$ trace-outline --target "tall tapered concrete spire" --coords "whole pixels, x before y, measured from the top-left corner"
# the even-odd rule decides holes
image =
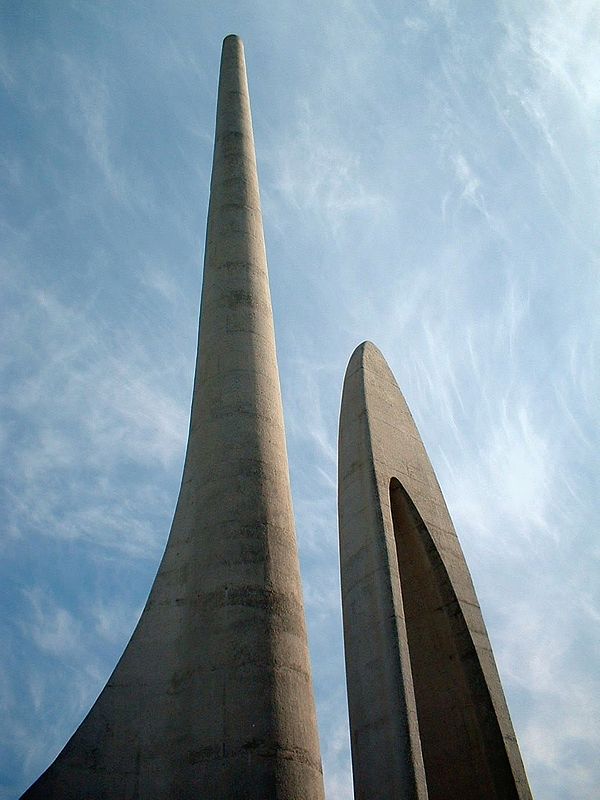
[[[231,35],[223,43],[204,271],[198,353],[188,447],[179,499],[167,547],[143,614],[122,658],[94,707],[53,764],[24,796],[28,798],[167,798],[319,800],[324,795],[290,491],[282,410],[248,92],[242,42]]]

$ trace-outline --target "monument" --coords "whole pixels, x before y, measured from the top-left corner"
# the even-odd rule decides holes
[[[198,351],[188,444],[180,493],[167,546],[142,616],[123,655],[96,703],[55,761],[23,796],[29,800],[76,800],[110,798],[229,800],[320,800],[324,793],[289,481],[283,419],[243,45],[237,36],[229,36],[223,42],[204,268]]]
[[[357,348],[350,361],[344,382],[339,435],[339,525],[342,597],[355,800],[530,800],[531,796],[494,660],[467,566],[438,484],[410,411],[386,362],[375,346],[367,342]]]
[[[196,367],[188,442],[181,487],[169,539],[142,616],[120,660],[92,709],[52,764],[22,797],[30,800],[323,800],[324,792],[289,482],[281,399],[243,46],[238,36],[223,40]],[[531,797],[494,661],[467,567],[430,462],[399,388],[379,351],[367,342],[354,352],[344,382],[339,439],[339,497],[342,594],[355,800],[527,800]]]

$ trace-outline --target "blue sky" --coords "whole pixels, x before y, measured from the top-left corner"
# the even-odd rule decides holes
[[[0,799],[14,798],[45,768],[86,713],[117,660],[142,608],[168,534],[181,475],[192,382],[219,55],[222,37],[234,31],[243,37],[246,48],[294,497],[328,799],[349,800],[351,791],[337,556],[336,443],[341,384],[348,358],[358,342],[369,338],[381,347],[407,399],[433,462],[473,575],[536,800],[592,800],[600,783],[599,599],[597,500],[600,198],[600,8],[595,0],[362,0],[254,2],[5,1],[0,11],[1,195],[0,279],[2,285],[1,514]]]

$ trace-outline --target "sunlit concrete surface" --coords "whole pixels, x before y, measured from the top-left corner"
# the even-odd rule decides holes
[[[343,616],[355,791],[356,800],[483,800],[528,800],[531,795],[481,613],[465,560],[437,481],[409,409],[384,358],[375,346],[366,342],[355,351],[347,368],[342,403],[339,446],[339,507]]]
[[[242,42],[230,35],[223,44],[202,296],[198,354],[188,446],[180,494],[167,547],[141,619],[117,667],[87,717],[54,762],[23,796],[28,799],[169,798],[319,800],[324,794],[288,472],[283,419],[248,92]]]

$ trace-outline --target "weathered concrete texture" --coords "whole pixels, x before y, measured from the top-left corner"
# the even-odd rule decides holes
[[[324,794],[289,482],[285,439],[245,65],[241,40],[232,36],[224,39],[202,295],[199,343],[188,447],[180,494],[167,547],[142,617],[117,667],[86,719],[48,770],[24,795],[27,799],[158,798],[217,800],[316,800]]]
[[[386,362],[375,346],[366,342],[353,353],[346,375],[342,400],[339,447],[339,516],[343,613],[355,791],[356,800],[527,800],[531,795],[486,632],[466,563],[438,484],[408,407]]]

